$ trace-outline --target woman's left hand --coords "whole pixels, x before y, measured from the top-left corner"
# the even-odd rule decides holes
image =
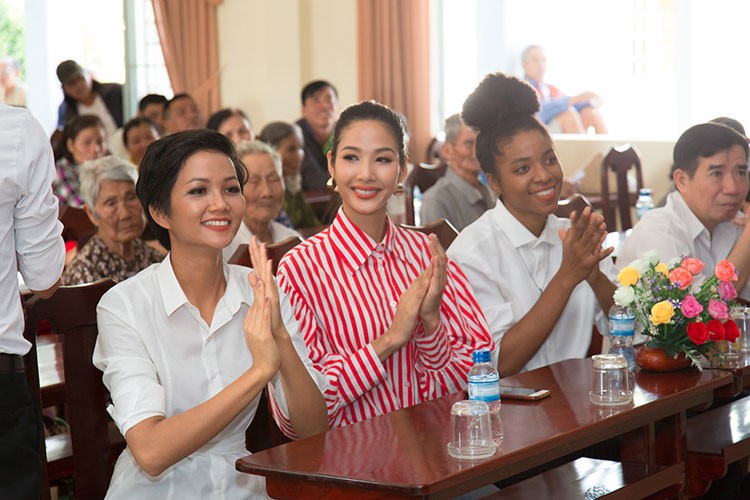
[[[249,278],[252,286],[255,280],[259,280],[263,282],[266,297],[269,298],[271,311],[271,327],[275,338],[279,339],[288,335],[281,316],[278,288],[273,278],[272,263],[267,256],[265,243],[258,244],[257,238],[254,235],[248,246],[248,250],[253,267],[253,271]]]
[[[440,307],[447,278],[447,259],[446,254],[435,235],[431,234],[429,237],[429,247],[432,254],[430,264],[433,268],[433,270],[428,289],[420,307],[419,314],[425,329],[425,333],[430,334],[436,329],[440,321]]]

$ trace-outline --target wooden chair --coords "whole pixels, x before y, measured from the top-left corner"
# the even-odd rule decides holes
[[[429,224],[418,226],[408,225],[402,224],[401,227],[407,229],[415,230],[427,234],[435,234],[443,248],[447,250],[458,235],[458,231],[456,229],[451,223],[444,219],[440,219]]]
[[[48,322],[53,335],[61,336],[64,361],[65,381],[65,415],[70,427],[70,433],[53,436],[47,439],[41,451],[41,459],[44,466],[42,489],[46,497],[49,493],[48,481],[73,474],[76,478],[76,499],[104,498],[111,477],[114,461],[125,446],[124,439],[110,422],[106,410],[108,395],[102,380],[102,373],[92,364],[92,356],[98,332],[96,317],[96,307],[102,295],[115,284],[112,280],[106,279],[89,284],[60,288],[51,299],[45,300],[35,297],[30,299],[27,309],[24,337],[32,343],[32,348],[25,358],[29,383],[40,407],[41,397],[36,345],[37,330],[43,321]]]
[[[591,207],[591,204],[586,197],[580,194],[575,194],[569,198],[558,201],[558,208],[555,212],[555,215],[562,218],[570,218],[571,213],[575,211],[579,216],[585,207]]]
[[[630,143],[622,146],[612,148],[604,157],[601,168],[601,205],[607,227],[613,231],[617,229],[615,209],[619,212],[620,230],[624,231],[633,227],[630,210],[634,205],[637,198],[637,192],[631,195],[628,189],[628,173],[631,169],[635,169],[638,192],[643,186],[640,155]],[[616,181],[617,207],[611,206],[611,202],[609,186],[609,171],[615,172]]]
[[[414,197],[414,190],[416,186],[423,193],[439,179],[445,175],[447,168],[447,164],[439,160],[438,162],[433,164],[423,163],[417,164],[404,181],[404,195],[406,207],[406,223],[413,225],[415,222]]]
[[[97,227],[91,221],[83,208],[79,208],[65,205],[60,205],[59,219],[64,226],[62,236],[65,241],[76,241],[79,250],[97,231]]]
[[[280,242],[271,244],[266,246],[267,254],[272,263],[272,269],[275,276],[281,258],[291,249],[303,241],[299,237],[293,236]],[[248,244],[242,244],[237,249],[232,256],[228,259],[228,263],[240,265],[253,268],[248,251]]]

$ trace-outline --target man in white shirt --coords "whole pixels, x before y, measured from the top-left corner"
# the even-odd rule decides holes
[[[622,268],[648,250],[656,250],[663,261],[682,256],[696,257],[705,263],[703,274],[710,276],[719,260],[728,259],[737,267],[739,278],[735,285],[743,298],[750,298],[750,290],[745,287],[750,269],[750,227],[742,213],[748,191],[748,139],[727,126],[710,122],[691,127],[679,138],[674,148],[672,174],[677,191],[668,194],[666,206],[648,211],[637,224],[619,251],[617,266]]]
[[[478,180],[481,169],[475,153],[476,132],[464,124],[459,114],[454,114],[445,120],[445,142],[441,150],[441,157],[448,162],[449,167],[444,176],[425,192],[422,202],[420,220],[424,224],[445,218],[459,231],[475,221],[485,212],[496,205],[497,197],[488,187]]]
[[[30,350],[31,344],[23,338],[24,321],[19,292],[17,272],[20,272],[26,285],[36,294],[48,299],[57,288],[64,263],[65,249],[61,235],[62,226],[58,219],[58,201],[52,193],[51,184],[54,177],[54,161],[49,141],[42,127],[26,109],[0,105],[0,217],[0,338],[0,465],[0,498],[38,498],[40,494],[41,465],[38,447],[42,438],[41,418],[25,376],[23,356]]]

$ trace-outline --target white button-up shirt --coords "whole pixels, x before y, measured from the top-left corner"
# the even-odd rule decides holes
[[[710,233],[689,207],[679,192],[675,191],[669,194],[665,206],[648,211],[633,228],[631,234],[627,237],[618,253],[617,267],[621,269],[647,251],[655,250],[663,262],[682,256],[697,258],[704,262],[703,275],[710,277],[719,261],[728,257],[741,233],[741,228],[731,221],[722,222]],[[740,295],[744,298],[750,299],[750,287],[746,286]]]
[[[536,237],[517,220],[500,201],[495,208],[487,212],[460,233],[448,250],[448,256],[459,264],[469,281],[488,322],[495,345],[494,357],[497,361],[502,340],[506,332],[523,318],[536,303],[541,294],[560,267],[562,259],[562,243],[558,234],[558,228],[568,228],[571,221],[550,215],[540,236]],[[594,323],[604,335],[608,332],[606,316],[601,310],[593,290],[584,280],[574,290],[560,318],[544,343],[524,367],[523,372],[566,359],[585,357],[589,347]],[[615,272],[611,259],[605,259],[600,265],[601,270],[611,279]]]
[[[97,308],[99,333],[93,359],[96,366],[104,372],[103,379],[111,394],[112,402],[109,411],[123,435],[137,423],[154,416],[168,417],[187,411],[214,396],[235,380],[252,365],[252,357],[245,344],[243,321],[254,295],[247,281],[248,268],[225,264],[226,292],[217,305],[210,326],[202,319],[198,309],[189,303],[176,278],[168,256],[162,263],[153,265],[135,276],[117,285],[104,295]],[[107,498],[170,499],[194,498],[229,499],[266,497],[263,478],[237,472],[234,465],[237,458],[248,454],[244,445],[245,431],[255,415],[258,403],[258,398],[213,439],[199,450],[176,464],[154,479],[139,469],[128,448],[123,452],[116,465]],[[313,368],[286,297],[282,295],[282,316],[298,353],[316,384],[324,388],[325,378]],[[292,431],[280,378],[278,373],[269,384],[274,416],[284,432]]]
[[[52,195],[51,184],[55,174],[54,162],[48,138],[42,127],[26,109],[0,105],[0,340],[0,353],[25,355],[32,345],[23,338],[24,321],[19,294],[19,282],[18,269],[27,287],[34,290],[45,290],[53,286],[60,276],[63,268],[65,252],[62,236],[62,225],[58,220],[58,200]]]

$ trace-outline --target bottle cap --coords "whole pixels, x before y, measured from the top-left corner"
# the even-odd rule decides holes
[[[474,363],[482,363],[491,361],[491,353],[489,349],[482,349],[473,351],[472,356]]]

